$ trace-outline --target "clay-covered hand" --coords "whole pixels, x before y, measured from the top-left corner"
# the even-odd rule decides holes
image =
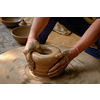
[[[32,55],[31,57],[32,53],[32,52],[37,51],[40,53],[44,53],[43,52],[39,43],[37,40],[35,40],[31,42],[26,45],[23,51],[24,54],[26,58],[28,66],[30,70],[34,70],[35,65],[34,67],[34,61],[32,59]]]
[[[57,59],[60,59],[58,63],[53,66],[49,71],[47,75],[51,78],[59,76],[64,70],[67,66],[71,60],[72,59],[71,56],[70,48],[69,50],[65,50],[55,56]]]

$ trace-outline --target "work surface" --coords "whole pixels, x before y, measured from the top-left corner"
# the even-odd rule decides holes
[[[45,83],[46,84],[52,83],[55,84],[90,84],[99,84],[100,82],[100,61],[99,61],[91,56],[83,52],[78,56],[70,62],[70,63],[63,73],[57,78],[50,79],[48,78],[38,78],[34,76],[26,74],[26,73],[28,70],[26,68],[27,65],[25,57],[23,54],[23,47],[19,47],[4,53],[0,55],[0,83],[3,84],[35,84]],[[56,45],[61,50],[68,49],[68,48],[64,46],[60,46]]]

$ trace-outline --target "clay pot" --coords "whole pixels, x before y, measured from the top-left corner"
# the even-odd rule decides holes
[[[11,33],[12,35],[15,39],[17,41],[21,44],[24,45],[26,44],[29,33],[31,27],[29,26],[20,26],[22,27],[17,27],[12,30]]]
[[[20,17],[2,17],[1,19],[3,24],[7,27],[11,28],[19,26],[20,21],[21,23],[22,18]]]
[[[26,26],[27,24],[23,19],[19,24],[19,26]]]
[[[55,56],[56,54],[60,53],[60,49],[54,46],[50,45],[41,45],[41,47],[43,50],[43,54],[41,54],[38,52],[36,52],[36,51],[32,53],[32,58],[35,63],[35,68],[33,72],[34,75],[41,77],[47,77],[47,74],[50,68],[54,65],[55,65],[55,62],[56,64],[59,59],[56,59]]]

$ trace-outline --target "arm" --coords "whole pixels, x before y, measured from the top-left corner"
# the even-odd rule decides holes
[[[28,39],[27,44],[37,39],[38,36],[47,24],[50,18],[48,17],[35,17],[32,24],[29,35]]]
[[[37,38],[38,36],[47,24],[49,20],[49,17],[37,17],[35,18],[34,18],[30,31],[26,45],[23,51],[24,54],[26,58],[27,64],[30,70],[33,70],[34,68],[34,63],[31,56],[31,53],[36,50],[37,51],[41,53],[42,53],[42,50],[40,45],[38,41],[37,42]]]
[[[61,59],[58,63],[49,70],[48,76],[52,78],[52,77],[56,77],[60,75],[67,66],[71,60],[75,58],[80,53],[86,49],[94,43],[95,43],[100,36],[100,19],[97,19],[87,30],[77,43],[74,45],[76,48],[70,48],[69,50],[65,50],[61,53],[57,55],[56,54],[56,58]]]
[[[75,45],[78,49],[80,53],[86,49],[90,46],[97,41],[100,36],[100,19],[97,19],[87,30],[77,43]]]

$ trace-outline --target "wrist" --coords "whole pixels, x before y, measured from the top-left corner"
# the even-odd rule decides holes
[[[72,46],[70,49],[70,52],[72,56],[72,58],[74,58],[79,55],[79,51],[77,47],[76,46]]]
[[[38,40],[34,37],[29,36],[27,40],[27,43],[31,43],[33,41]]]
[[[76,52],[76,56],[80,55],[79,54],[79,51],[77,47],[75,46],[70,47]]]
[[[35,32],[31,31],[30,32],[28,37],[28,41],[27,39],[28,43],[29,43],[35,40],[37,40],[37,36],[38,37]]]

